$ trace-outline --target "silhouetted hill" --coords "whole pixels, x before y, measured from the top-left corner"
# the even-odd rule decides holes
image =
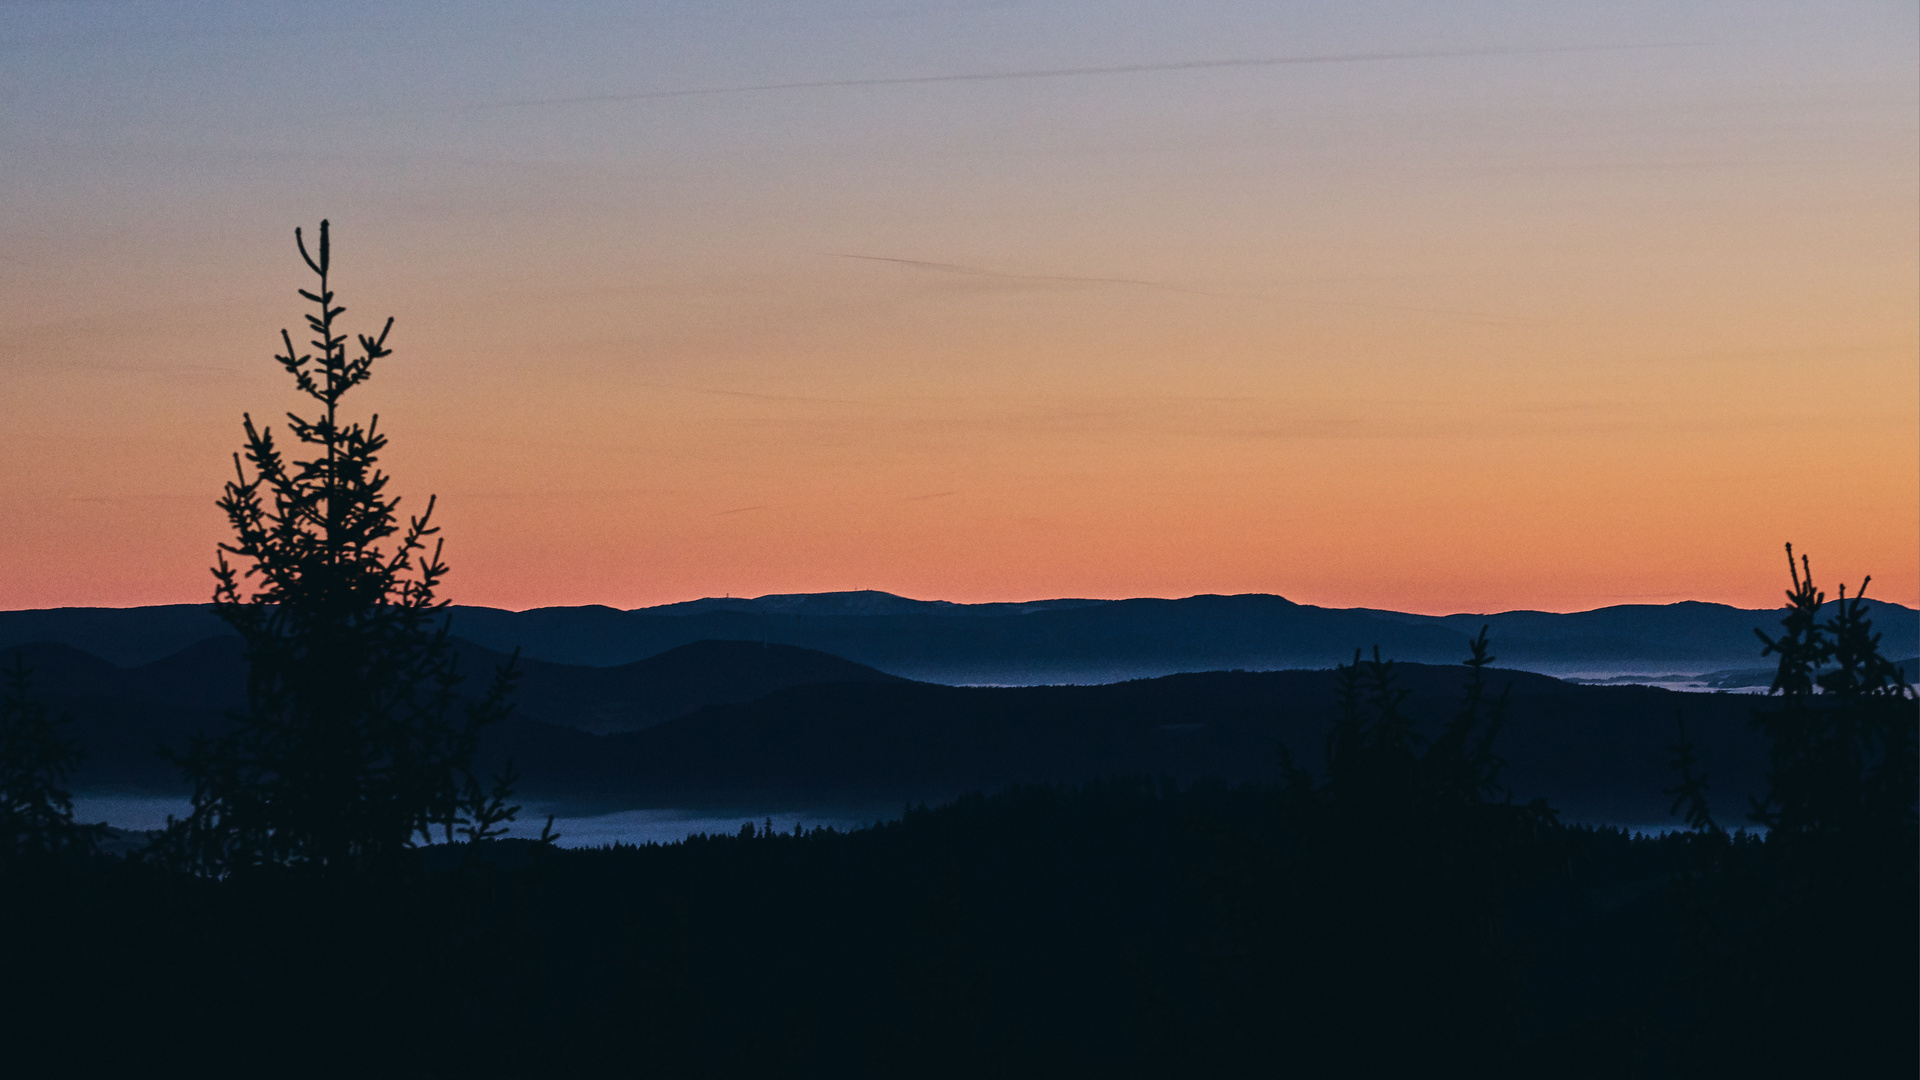
[[[193,655],[176,668],[162,663],[125,669],[67,645],[41,641],[0,650],[0,663],[11,669],[17,655],[31,668],[30,694],[56,712],[67,715],[73,722],[66,732],[87,754],[72,784],[76,790],[125,787],[150,790],[176,789],[181,784],[176,769],[155,753],[161,744],[183,750],[194,733],[219,728],[232,697],[244,693],[244,667],[238,662],[238,639],[215,639],[187,650]]]
[[[683,715],[703,706],[745,702],[782,688],[813,683],[901,681],[894,676],[818,651],[780,644],[707,640],[681,646],[633,663],[609,667],[591,667],[522,660],[516,710],[526,718],[597,733],[639,730]],[[462,641],[462,670],[482,673],[505,661],[503,655]]]
[[[757,643],[703,642],[618,668],[580,668],[529,662],[519,714],[487,740],[482,762],[492,768],[512,755],[529,797],[614,806],[691,806],[749,802],[926,801],[1022,781],[1074,782],[1142,773],[1179,779],[1271,780],[1277,777],[1277,747],[1285,743],[1300,762],[1317,763],[1335,710],[1333,671],[1202,672],[1097,686],[957,687],[901,681],[827,655]],[[1722,805],[1735,812],[1761,785],[1765,755],[1747,720],[1760,699],[1747,695],[1683,694],[1643,687],[1578,686],[1527,672],[1502,671],[1495,681],[1514,685],[1511,717],[1498,745],[1518,797],[1543,796],[1578,819],[1665,821],[1675,714],[1684,710]],[[216,729],[242,698],[244,670],[236,638],[214,638],[152,664],[123,669],[66,646],[41,642],[18,649],[35,671],[35,693],[76,720],[72,733],[89,752],[76,787],[176,790],[177,773],[153,752],[159,744],[184,747],[193,732]],[[1432,726],[1455,707],[1463,676],[1461,667],[1401,664],[1411,714]],[[462,665],[479,682],[501,655],[461,641]]]
[[[1277,748],[1284,742],[1300,762],[1317,766],[1336,705],[1332,671],[1190,673],[1111,685],[991,688],[909,683],[821,684],[784,689],[747,704],[708,707],[643,732],[599,737],[516,721],[489,744],[494,761],[513,755],[530,796],[633,806],[677,806],[776,803],[812,805],[844,800],[936,801],[964,791],[1023,781],[1077,782],[1103,776],[1152,775],[1178,779],[1272,780],[1278,777]],[[1736,821],[1748,795],[1763,790],[1765,746],[1749,729],[1750,710],[1765,701],[1751,696],[1683,694],[1643,687],[1582,687],[1523,672],[1498,672],[1494,684],[1514,684],[1510,719],[1496,748],[1510,763],[1508,779],[1518,797],[1543,796],[1579,820],[1666,821],[1675,712],[1682,709],[1711,776],[1717,801]],[[1459,667],[1402,666],[1410,713],[1431,728],[1455,708],[1463,676]]]
[[[1486,624],[1502,664],[1554,674],[1697,673],[1754,667],[1759,655],[1754,628],[1775,632],[1781,612],[1693,602],[1664,605],[1626,605],[1568,614],[1528,611],[1430,616],[1366,609],[1324,609],[1262,594],[1111,601],[1078,599],[1001,604],[963,604],[912,600],[876,592],[709,599],[629,611],[597,606],[510,611],[482,608],[453,608],[455,634],[500,653],[520,646],[528,659],[570,665],[619,666],[702,640],[748,641],[813,649],[915,680],[969,684],[1103,683],[1189,671],[1326,667],[1350,658],[1353,648],[1379,644],[1386,654],[1412,662],[1451,664],[1466,654],[1465,641]],[[0,648],[28,641],[59,641],[121,664],[147,663],[225,629],[203,606],[126,609],[58,609],[0,612]],[[1920,613],[1896,604],[1869,602],[1886,655],[1920,654]]]
[[[32,670],[32,693],[51,707],[74,717],[72,733],[90,751],[79,780],[87,786],[173,787],[173,768],[153,755],[158,744],[183,749],[194,732],[220,728],[228,711],[244,707],[246,669],[240,638],[224,636],[205,639],[167,657],[136,667],[120,667],[68,645],[40,641],[6,649],[0,658],[10,665],[17,652]],[[819,681],[898,681],[892,676],[823,653],[786,646],[747,642],[707,641],[686,645],[636,663],[607,668],[576,667],[523,659],[515,701],[520,719],[561,730],[576,727],[597,732],[638,730],[708,705],[744,702],[781,688]],[[477,693],[506,656],[455,638],[467,690]]]
[[[161,659],[208,638],[233,633],[213,612],[211,604],[186,604],[120,608],[61,608],[0,611],[0,649],[36,642],[55,642],[79,649],[116,665],[135,666]]]

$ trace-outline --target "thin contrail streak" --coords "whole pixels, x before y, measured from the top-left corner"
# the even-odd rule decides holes
[[[1637,44],[1545,47],[1509,47],[1220,59],[1123,65],[935,75],[817,80],[510,100],[458,107],[464,111],[642,101],[697,96],[758,93],[774,91],[911,85],[1171,72],[1219,69],[1558,54],[1699,46],[1706,42],[1660,42]]]

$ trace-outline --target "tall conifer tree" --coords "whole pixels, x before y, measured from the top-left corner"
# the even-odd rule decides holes
[[[216,612],[243,638],[249,668],[247,706],[224,735],[198,737],[177,760],[193,787],[193,812],[168,830],[168,850],[202,872],[217,874],[268,863],[342,869],[384,866],[423,839],[497,836],[512,818],[510,770],[485,789],[471,769],[481,731],[508,713],[513,664],[496,672],[490,689],[476,700],[462,701],[446,609],[436,590],[447,571],[430,498],[422,512],[402,522],[378,459],[387,442],[374,415],[366,424],[342,418],[340,402],[387,355],[391,317],[376,336],[358,335],[358,356],[350,352],[330,282],[330,226],[321,222],[317,252],[310,252],[298,228],[295,241],[318,286],[299,293],[317,309],[307,316],[313,353],[298,351],[286,330],[277,360],[319,411],[304,416],[288,413],[288,428],[306,458],[289,461],[269,429],[244,418],[246,446],[219,502],[234,532],[214,567]]]

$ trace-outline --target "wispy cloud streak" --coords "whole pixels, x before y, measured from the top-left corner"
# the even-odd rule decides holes
[[[1022,281],[1123,285],[1229,300],[1397,311],[1446,316],[1499,324],[1531,324],[1539,321],[1523,317],[1485,312],[1376,302],[1263,295],[1206,291],[1149,279],[1118,277],[1020,273],[925,260],[831,252],[833,257],[896,264],[914,268],[952,274]]]
[[[458,107],[460,111],[471,111],[631,102],[712,95],[733,95],[795,90],[896,86],[1015,80],[1036,80],[1244,68],[1414,61],[1599,52],[1700,46],[1705,42],[1656,42],[1650,43],[1546,47],[1492,47],[1465,49],[1343,53],[1294,56],[1235,58],[1121,65],[909,76],[829,79],[585,95],[513,99]]]
[[[939,262],[895,257],[842,253],[831,253],[833,257],[896,264],[916,268],[969,276],[1029,281],[1089,284],[1118,284],[1196,295],[1231,298],[1228,294],[1213,293],[1149,279],[1116,277],[1021,273]]]

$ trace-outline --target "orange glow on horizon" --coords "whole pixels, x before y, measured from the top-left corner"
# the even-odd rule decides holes
[[[224,83],[169,112],[137,81],[93,115],[22,82],[16,106],[40,134],[0,135],[0,239],[0,608],[204,602],[242,412],[273,422],[298,402],[270,354],[304,313],[292,228],[332,216],[337,284],[349,333],[396,315],[392,356],[345,407],[380,416],[404,510],[437,493],[456,603],[518,608],[860,589],[959,601],[1266,592],[1309,604],[1440,613],[1700,600],[1773,607],[1786,587],[1781,542],[1807,553],[1828,592],[1872,574],[1871,596],[1920,608],[1920,101],[1907,23],[1810,9],[1736,27],[1612,28],[1604,50],[1052,81],[959,83],[530,108],[468,108],[485,50],[371,78],[338,103],[255,71],[261,102]],[[873,76],[851,45],[834,70],[733,70],[733,39],[656,74],[613,54],[591,76],[722,86]],[[1403,51],[1375,25],[1323,28],[1304,18],[1272,32],[1275,55]],[[1015,40],[1004,55],[935,54],[926,71],[1097,67],[1131,59],[1030,57]],[[575,89],[529,76],[492,96],[564,98]],[[1239,54],[1246,29],[1183,44],[1196,56]],[[1635,39],[1732,42],[1669,50],[1612,48]],[[799,61],[797,46],[772,40],[741,56]]]

